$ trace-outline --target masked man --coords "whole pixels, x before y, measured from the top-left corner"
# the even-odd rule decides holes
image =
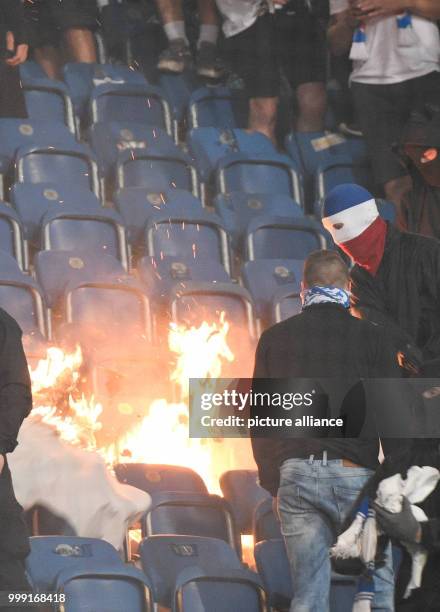
[[[404,233],[381,218],[374,198],[366,189],[354,184],[343,184],[331,190],[325,200],[323,211],[323,225],[331,234],[335,243],[350,257],[355,264],[351,272],[352,307],[358,315],[386,328],[392,335],[396,348],[401,353],[401,364],[413,370],[419,370],[423,364],[432,363],[440,358],[440,243],[435,239],[410,233]]]

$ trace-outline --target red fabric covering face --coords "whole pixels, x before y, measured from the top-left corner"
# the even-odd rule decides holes
[[[381,217],[377,217],[373,223],[357,237],[338,246],[357,264],[367,270],[373,276],[377,275],[376,274],[382,259],[384,251],[387,227],[386,223]]]

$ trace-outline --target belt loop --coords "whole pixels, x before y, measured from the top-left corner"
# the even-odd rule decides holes
[[[314,456],[312,453],[309,457],[308,464],[311,465],[313,464]]]
[[[327,466],[327,452],[325,449],[323,452],[323,457],[322,466],[325,467]]]

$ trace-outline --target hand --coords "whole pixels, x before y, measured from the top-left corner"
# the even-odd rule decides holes
[[[403,497],[401,512],[395,513],[391,513],[374,503],[373,506],[376,512],[376,518],[381,529],[389,536],[403,542],[415,543],[420,542],[421,534],[421,529],[420,525],[413,515],[410,502],[406,497]]]
[[[0,455],[0,476],[1,474],[4,466],[5,460],[3,455]]]
[[[357,4],[359,9],[363,15],[363,19],[367,20],[387,17],[404,12],[408,3],[403,0],[358,0]]]
[[[6,64],[10,66],[16,66],[25,62],[27,58],[28,52],[28,45],[24,44],[19,44],[15,49],[15,40],[13,32],[8,31],[6,35],[6,47],[8,51],[14,52],[14,56],[6,60]]]

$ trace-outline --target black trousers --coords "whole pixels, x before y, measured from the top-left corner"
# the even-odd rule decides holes
[[[12,559],[4,559],[0,558],[0,591],[10,592],[23,591],[30,591],[31,589],[25,575],[24,566],[23,561],[11,558]],[[0,607],[0,612],[28,612],[32,608],[26,607],[27,608],[17,606],[11,607]]]
[[[27,118],[27,113],[24,95],[20,81],[20,76],[18,67],[11,67],[0,60],[0,118]]]

